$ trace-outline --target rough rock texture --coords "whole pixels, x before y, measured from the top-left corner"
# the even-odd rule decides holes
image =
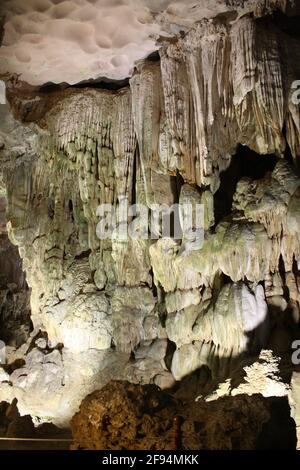
[[[300,450],[300,406],[299,402],[300,390],[300,373],[298,369],[298,372],[294,372],[292,377],[291,384],[291,389],[289,397],[289,400],[291,408],[291,415],[295,421],[296,425],[298,444],[297,445],[297,449]]]
[[[220,449],[227,450],[240,449],[275,448],[278,444],[281,449],[293,448],[295,442],[295,434],[289,414],[287,405],[284,401],[268,400],[258,395],[249,396],[241,395],[233,399],[228,397],[210,403],[200,402],[184,406],[170,395],[162,392],[153,386],[141,386],[115,381],[105,386],[101,391],[97,391],[85,398],[81,404],[80,410],[73,418],[71,424],[74,442],[73,448],[97,450],[132,449],[172,450],[177,449]],[[273,436],[269,431],[268,426],[274,413],[278,412],[281,407],[281,421],[277,418],[277,424],[272,426]],[[280,423],[286,425],[287,436],[283,439],[279,430]],[[174,424],[174,420],[180,416],[180,432],[174,430],[179,428]]]
[[[0,334],[1,338],[8,345],[19,347],[22,344],[27,341],[31,330],[30,309],[30,296],[22,270],[21,261],[17,249],[9,241],[6,235],[0,235],[0,254],[4,261],[2,265],[2,272],[0,276]]]
[[[257,360],[256,361],[246,365],[240,371],[236,370],[232,377],[228,379],[224,382],[218,385],[218,387],[212,394],[205,397],[205,401],[211,401],[227,395],[234,396],[245,394],[247,395],[260,394],[265,397],[287,397],[290,391],[289,385],[282,380],[280,370],[280,364],[281,360],[277,357],[273,355],[271,350],[262,350]]]
[[[292,83],[299,78],[299,36],[289,33],[276,18],[268,15],[258,4],[257,14],[238,17],[233,22],[225,15],[202,20],[185,34],[164,42],[160,50],[160,60],[140,61],[129,85],[117,90],[81,87],[33,88],[11,77],[6,81],[9,106],[2,109],[0,131],[1,191],[7,202],[8,237],[18,248],[31,292],[31,317],[34,329],[27,343],[18,350],[10,351],[8,367],[20,358],[24,362],[8,369],[0,387],[0,399],[10,401],[17,396],[20,412],[62,425],[68,422],[85,396],[113,379],[125,379],[138,384],[152,383],[167,388],[190,374],[207,367],[214,382],[226,380],[241,361],[268,346],[278,354],[290,354],[293,339],[299,338],[299,196],[300,180],[297,167],[299,154],[299,106],[294,103]],[[158,229],[155,240],[123,240],[116,230],[110,239],[99,240],[99,204],[112,204],[116,209],[125,199],[131,204],[143,203],[152,211],[155,204],[200,203],[204,205],[204,245],[192,250],[192,241],[183,229],[182,239],[163,237]],[[263,2],[269,12],[276,2]],[[37,343],[40,334],[45,334],[45,341]],[[280,385],[280,396],[288,394]]]
[[[111,382],[101,390],[90,395],[82,402],[79,413],[74,416],[71,423],[75,448],[78,446],[84,448],[97,450],[102,449],[141,449],[172,448],[172,419],[175,414],[175,408],[169,395],[158,392],[158,388],[150,385],[146,386],[135,385],[125,382]],[[160,446],[156,441],[160,437]]]
[[[51,349],[47,347],[34,347],[25,357],[26,363],[11,371],[9,377],[0,378],[5,382],[1,384],[0,398],[10,400],[15,396],[18,400],[18,407],[21,414],[27,413],[36,418],[40,418],[42,422],[53,422],[65,428],[78,406],[78,401],[88,393],[104,385],[116,375],[120,375],[128,360],[128,355],[115,354],[109,350],[103,350],[92,349],[87,352],[75,353],[66,348]],[[129,370],[127,376],[131,376]]]
[[[0,197],[0,253],[1,261],[0,284],[0,338],[8,345],[18,347],[27,341],[31,330],[30,309],[30,293],[27,286],[25,275],[22,268],[22,262],[17,249],[9,240],[6,229],[6,218],[5,214],[6,208],[6,201],[5,197]]]

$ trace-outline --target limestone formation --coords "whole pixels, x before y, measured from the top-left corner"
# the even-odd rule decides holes
[[[111,380],[126,380],[140,387],[113,385],[119,394],[111,406],[116,417],[124,398],[132,412],[133,438],[118,435],[114,445],[110,432],[102,438],[96,430],[93,436],[95,448],[124,446],[133,449],[138,425],[145,426],[141,447],[149,446],[145,436],[152,427],[155,440],[164,426],[158,417],[136,419],[136,408],[130,401],[130,388],[141,394],[155,385],[168,390],[188,378],[202,377],[201,388],[192,396],[224,397],[221,408],[227,416],[230,399],[242,404],[244,414],[237,432],[238,445],[232,436],[222,444],[227,424],[214,444],[210,433],[205,441],[197,435],[192,445],[213,448],[255,448],[258,435],[242,438],[242,427],[254,425],[249,417],[252,406],[262,428],[270,411],[261,395],[290,401],[297,426],[299,421],[296,365],[292,361],[293,342],[300,338],[300,235],[299,197],[300,111],[296,86],[300,76],[300,36],[292,25],[298,13],[288,0],[199,1],[194,10],[189,0],[180,8],[178,3],[156,1],[156,9],[150,12],[148,0],[133,11],[132,2],[125,2],[121,9],[111,5],[111,26],[123,11],[132,27],[126,36],[112,36],[107,29],[88,42],[83,33],[100,20],[95,11],[102,1],[79,12],[76,0],[61,3],[41,0],[39,14],[32,16],[35,2],[29,2],[25,14],[18,0],[7,6],[6,26],[0,59],[13,52],[15,59],[0,65],[0,78],[5,81],[7,104],[0,106],[0,339],[6,342],[5,359],[0,367],[0,401],[18,400],[20,415],[30,414],[33,419],[66,427],[86,396],[96,390],[96,395],[88,397],[73,421],[79,428],[85,421],[85,407],[105,407],[102,402]],[[45,43],[45,66],[40,63],[44,33],[36,26],[41,16],[56,35],[54,45],[69,39],[70,50],[80,44],[77,60],[85,58],[92,71],[80,74],[76,65],[67,76],[62,73],[74,59],[69,53],[68,63],[55,62]],[[126,204],[135,208],[128,216],[135,237],[124,237],[124,221],[120,213]],[[197,237],[195,219],[198,205],[202,207],[201,238]],[[166,417],[165,440],[160,448],[168,448],[172,413]],[[205,432],[212,433],[220,414],[216,406]],[[107,41],[114,42],[100,65],[95,64],[96,56],[106,48]],[[170,232],[167,236],[163,229],[164,217],[171,207]],[[16,47],[20,39],[29,42],[28,57]],[[123,57],[120,50],[133,36],[136,40]],[[186,225],[185,204],[191,208],[192,224]],[[101,82],[102,75],[119,80],[129,76],[129,81]],[[113,216],[105,226],[102,219],[109,206]],[[27,31],[30,17],[37,30],[29,36]],[[55,29],[60,15],[68,29]],[[144,217],[141,224],[137,208],[143,205]],[[40,77],[31,75],[41,64]],[[96,82],[77,83],[95,77]],[[45,77],[50,66],[54,75]],[[33,65],[25,72],[23,63]],[[242,373],[245,381],[236,385]],[[157,215],[158,204],[165,208]],[[244,395],[260,395],[253,400]],[[102,231],[112,228],[106,237]]]
[[[291,384],[290,401],[289,399],[292,412],[291,414],[295,421],[297,430],[297,436],[298,440],[297,448],[299,451],[300,445],[299,447],[300,437],[300,417],[299,396],[299,386],[300,388],[299,382],[300,384],[299,375],[299,371],[294,373],[292,379]]]

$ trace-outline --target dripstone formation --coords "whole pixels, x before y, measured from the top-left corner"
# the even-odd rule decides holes
[[[68,424],[85,396],[105,386],[110,380],[126,380],[135,384],[152,384],[167,389],[197,372],[199,380],[193,400],[198,396],[231,395],[233,389],[244,386],[245,394],[288,397],[296,425],[300,425],[299,392],[299,366],[291,361],[293,342],[300,338],[299,320],[300,282],[300,179],[298,166],[300,153],[300,115],[295,83],[300,77],[300,38],[284,26],[290,19],[282,13],[270,14],[276,1],[267,6],[232,19],[230,15],[220,15],[213,19],[203,19],[187,32],[174,39],[165,39],[158,55],[138,63],[129,84],[117,89],[81,86],[31,87],[13,77],[6,81],[8,104],[4,109],[0,130],[1,194],[7,205],[6,218],[9,241],[18,248],[30,293],[31,325],[22,342],[7,348],[8,363],[23,359],[23,365],[8,371],[0,368],[0,400],[11,402],[16,397],[20,412],[63,426]],[[155,204],[204,204],[204,242],[202,248],[192,249],[183,235],[181,240],[160,236],[156,239],[99,239],[97,232],[99,204],[111,204],[117,209],[125,197],[129,204],[145,204],[151,212]]]

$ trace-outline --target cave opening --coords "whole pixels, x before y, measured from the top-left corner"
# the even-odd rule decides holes
[[[216,224],[222,219],[230,214],[232,206],[233,198],[238,183],[242,178],[247,177],[256,180],[262,179],[267,173],[273,171],[278,160],[278,158],[273,154],[261,155],[255,152],[248,147],[247,146],[239,145],[235,154],[232,156],[230,165],[225,171],[220,174],[220,186],[214,197],[214,206],[215,220]]]

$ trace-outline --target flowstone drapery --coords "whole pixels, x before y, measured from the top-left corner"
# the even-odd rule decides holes
[[[84,396],[115,378],[143,384],[153,382],[165,389],[203,366],[209,368],[213,381],[224,380],[250,355],[256,355],[267,346],[283,358],[288,358],[292,343],[299,335],[299,235],[300,215],[298,207],[300,182],[297,166],[300,146],[300,109],[293,99],[293,83],[299,76],[300,40],[282,31],[271,17],[256,18],[246,15],[232,23],[223,17],[201,21],[182,37],[164,42],[159,57],[139,62],[129,85],[117,90],[82,87],[58,87],[54,91],[7,83],[12,115],[7,108],[1,130],[0,154],[7,207],[8,235],[18,248],[31,292],[31,315],[33,330],[29,341],[18,350],[9,349],[9,362],[21,357],[26,363],[10,372],[0,386],[0,399],[10,400],[17,396],[20,411],[62,425],[68,423]],[[152,209],[153,204],[204,203],[204,243],[201,249],[193,250],[182,240],[167,238],[139,240],[99,239],[97,232],[99,204],[111,204],[117,209],[124,197],[130,204],[141,203]],[[222,188],[222,176],[241,158],[239,145],[258,158],[274,160],[273,168],[256,177],[244,168],[230,188],[233,195],[230,212],[216,215],[216,196]],[[293,49],[293,59],[286,53]]]

